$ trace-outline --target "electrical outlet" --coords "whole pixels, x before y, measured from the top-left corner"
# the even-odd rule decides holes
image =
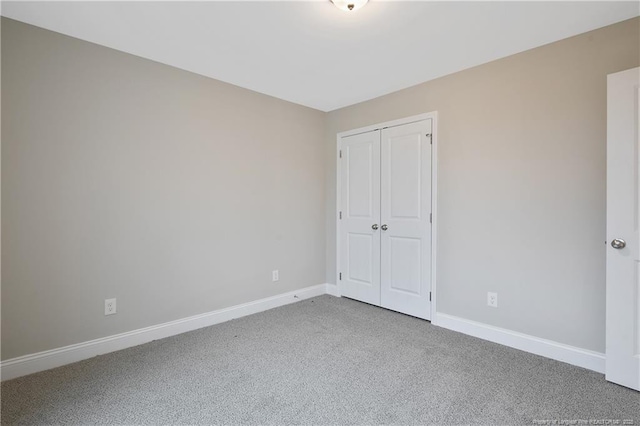
[[[498,306],[498,298],[497,293],[489,292],[487,294],[487,305],[491,307],[497,308]]]
[[[272,273],[272,281],[274,282],[279,280],[279,271],[277,270],[273,270]]]
[[[105,310],[104,314],[107,315],[112,315],[117,313],[116,306],[116,300],[117,299],[114,298],[110,299],[105,299]]]

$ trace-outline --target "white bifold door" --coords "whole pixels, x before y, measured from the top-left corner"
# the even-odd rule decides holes
[[[640,68],[608,75],[607,96],[607,250],[606,261],[606,379],[640,391],[640,137],[638,132],[640,121]]]
[[[425,319],[431,319],[431,130],[431,119],[420,121],[341,138],[340,178],[340,251],[339,274],[340,292],[344,296]]]

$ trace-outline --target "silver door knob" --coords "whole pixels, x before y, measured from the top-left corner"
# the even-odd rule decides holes
[[[373,230],[377,230],[378,229],[378,225],[377,224],[373,224],[372,227]]]
[[[383,224],[381,227],[382,230],[385,231],[389,228],[388,227],[386,224]]]
[[[626,242],[622,239],[614,239],[613,241],[612,239],[611,246],[615,249],[621,249],[626,247]]]

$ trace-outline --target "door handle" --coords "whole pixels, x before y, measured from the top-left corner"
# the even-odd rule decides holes
[[[388,227],[386,224],[383,224],[381,227],[382,230],[385,231],[389,228]]]
[[[377,230],[378,229],[378,225],[377,224],[373,224],[372,227],[373,230]]]
[[[621,249],[626,247],[626,242],[622,239],[614,239],[613,241],[612,239],[611,246],[615,249]]]

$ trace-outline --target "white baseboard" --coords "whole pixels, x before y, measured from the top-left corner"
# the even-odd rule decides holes
[[[340,294],[338,286],[336,284],[332,284],[329,283],[325,284],[326,288],[326,294],[338,297],[340,297]]]
[[[6,360],[0,363],[0,375],[2,381],[11,379],[61,366],[93,357],[99,355],[143,344],[151,341],[168,337],[249,315],[328,293],[328,284],[320,284],[294,291],[210,312],[173,321],[81,343]]]
[[[0,363],[0,376],[3,381],[61,366],[111,352],[124,349],[160,339],[220,323],[324,294],[340,297],[339,287],[334,284],[321,284],[267,298],[132,331],[7,360]],[[604,354],[559,343],[453,316],[447,314],[437,313],[431,323],[445,328],[521,350],[603,373],[605,369],[605,358]]]
[[[485,324],[437,312],[437,325],[441,327],[528,352],[581,367],[601,373],[605,372],[605,354],[564,344]]]

